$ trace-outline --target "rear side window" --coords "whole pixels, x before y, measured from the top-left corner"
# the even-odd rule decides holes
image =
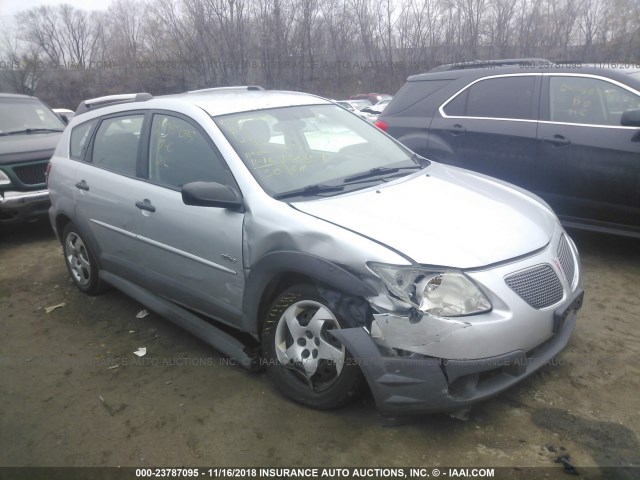
[[[443,109],[444,113],[448,116],[457,116],[512,119],[536,119],[537,117],[534,113],[535,97],[535,76],[515,76],[484,79],[475,83],[460,93],[446,104]]]
[[[104,119],[100,124],[95,136],[92,158],[93,164],[130,176],[136,176],[136,169],[138,146],[144,118],[142,114]]]
[[[83,160],[88,146],[90,137],[97,120],[93,120],[80,124],[72,129],[70,137],[70,158],[78,160]]]

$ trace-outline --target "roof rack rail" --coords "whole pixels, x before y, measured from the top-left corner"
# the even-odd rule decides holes
[[[555,63],[548,60],[540,58],[522,58],[518,59],[503,59],[481,60],[466,61],[448,64],[444,64],[429,70],[429,72],[433,72],[457,70],[470,69],[488,67],[514,66],[521,65],[531,65]]]
[[[154,97],[148,93],[135,93],[133,94],[123,94],[111,95],[85,100],[80,103],[76,110],[76,116],[87,111],[116,104],[131,102],[139,102],[146,101]]]
[[[216,87],[208,88],[193,90],[185,92],[189,94],[194,93],[216,92],[219,91],[262,91],[266,90],[263,87],[255,85],[251,85],[247,86],[238,86]]]

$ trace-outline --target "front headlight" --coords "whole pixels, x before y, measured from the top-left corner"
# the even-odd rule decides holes
[[[11,180],[9,178],[1,169],[0,172],[0,185],[7,185],[11,184]]]
[[[391,294],[414,307],[421,312],[435,316],[444,317],[453,317],[481,313],[491,310],[491,303],[470,278],[461,272],[453,271],[433,271],[421,268],[390,265],[370,262],[368,266],[384,283]]]

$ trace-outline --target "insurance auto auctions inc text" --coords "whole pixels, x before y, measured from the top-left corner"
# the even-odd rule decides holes
[[[480,477],[491,478],[495,476],[494,468],[447,468],[441,470],[437,468],[256,468],[243,469],[221,468],[208,469],[209,477],[216,478],[296,478],[302,479],[309,478],[360,478],[375,479],[398,478],[436,478],[441,476],[454,478],[465,477]]]

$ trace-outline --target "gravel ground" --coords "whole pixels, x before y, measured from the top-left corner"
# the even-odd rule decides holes
[[[640,251],[638,241],[572,231],[582,256],[586,295],[574,336],[556,361],[516,387],[472,409],[469,420],[462,421],[443,414],[418,417],[393,425],[378,415],[370,395],[339,411],[322,412],[306,409],[282,398],[263,374],[251,374],[222,357],[205,344],[152,313],[142,319],[135,316],[143,307],[114,289],[98,297],[87,297],[73,288],[64,265],[60,247],[46,221],[0,232],[0,466],[317,466],[322,467],[385,466],[549,467],[564,477],[556,457],[567,454],[583,478],[638,478],[639,471],[620,469],[604,474],[601,468],[640,465],[639,439],[640,345],[637,326],[640,307]],[[140,347],[146,347],[147,355],[141,359],[132,354]],[[45,307],[65,304],[47,314]]]

